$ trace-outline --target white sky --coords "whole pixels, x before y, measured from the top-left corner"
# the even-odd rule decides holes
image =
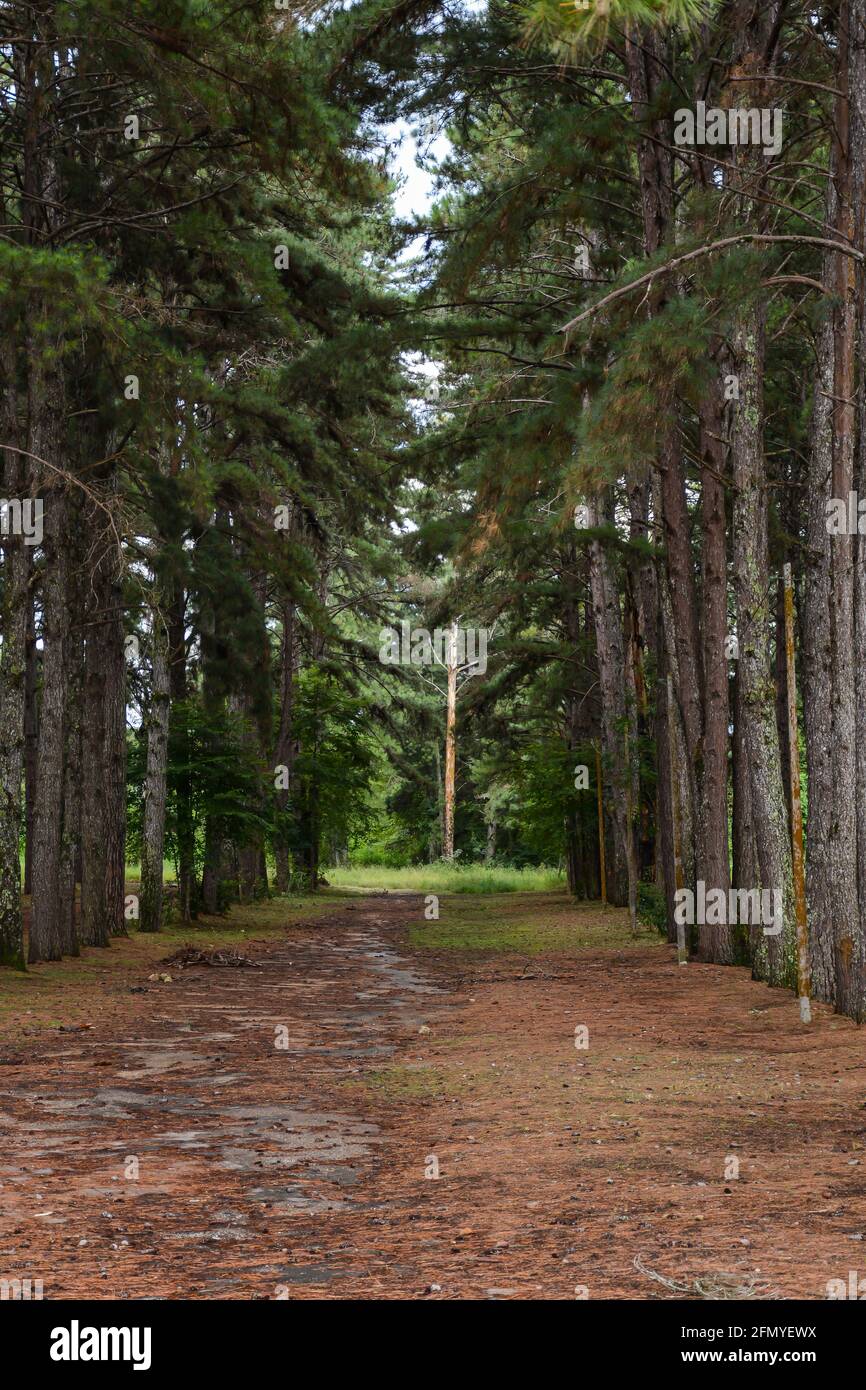
[[[418,146],[408,122],[401,120],[388,127],[386,134],[390,142],[400,141],[391,158],[391,171],[402,181],[394,199],[395,212],[400,219],[423,215],[429,208],[434,198],[434,181],[432,176],[418,166],[416,160]],[[443,133],[424,143],[424,162],[429,162],[431,157],[438,163],[445,157],[451,145],[447,138]]]

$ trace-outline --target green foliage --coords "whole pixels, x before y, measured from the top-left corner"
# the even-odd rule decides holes
[[[177,861],[179,828],[186,806],[190,809],[197,865],[203,863],[205,822],[211,818],[223,834],[238,848],[250,843],[270,825],[261,805],[260,781],[261,772],[249,734],[249,726],[242,716],[224,709],[206,710],[199,701],[178,701],[172,705],[168,747],[168,794],[166,824],[166,856]],[[146,746],[142,732],[128,740],[128,847],[131,858],[140,856],[143,826],[143,800]]]
[[[637,910],[638,920],[645,926],[653,928],[666,938],[668,927],[667,909],[665,895],[662,888],[653,883],[642,881],[638,883],[637,900]]]
[[[347,692],[330,672],[311,666],[302,671],[298,682],[295,732],[301,749],[294,767],[294,788],[287,816],[288,841],[296,851],[309,850],[309,838],[316,835],[320,848],[347,848],[357,839],[369,831],[374,821],[370,790],[377,767],[369,708],[365,700]]]
[[[541,40],[573,50],[588,44],[602,44],[611,29],[666,27],[688,28],[705,20],[718,4],[718,0],[521,0],[515,7],[521,17],[526,41],[532,43]]]

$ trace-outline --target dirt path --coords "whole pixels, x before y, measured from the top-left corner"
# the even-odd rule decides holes
[[[28,1059],[0,1068],[0,1276],[42,1278],[45,1297],[152,1298],[477,1298],[672,1297],[675,1291],[635,1268],[634,1261],[681,1285],[728,1276],[759,1294],[825,1298],[827,1280],[866,1272],[866,1120],[862,1031],[821,1009],[811,1032],[800,1028],[792,998],[751,981],[743,970],[676,965],[668,948],[656,945],[531,954],[425,950],[420,901],[401,897],[349,902],[251,952],[259,968],[161,967],[173,977],[125,998],[122,1020],[38,1038]],[[588,1028],[588,1048],[575,1047],[577,1027]]]

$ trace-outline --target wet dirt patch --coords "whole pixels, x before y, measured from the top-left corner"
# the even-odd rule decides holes
[[[29,1058],[5,1072],[0,1120],[5,1168],[0,1247],[44,1267],[45,1297],[274,1297],[272,1283],[309,1223],[365,1207],[371,1173],[382,1160],[383,1134],[366,1092],[348,1099],[341,1080],[393,1055],[406,1035],[405,996],[436,989],[410,961],[392,949],[375,921],[354,903],[351,918],[337,912],[264,947],[253,970],[216,970],[185,952],[186,968],[159,986],[161,1009],[133,995],[134,1028],[88,1029],[74,1049],[53,1047],[45,1035]],[[117,1239],[106,1239],[104,1209],[109,1201]],[[50,1154],[52,1169],[36,1175],[33,1160]],[[355,998],[359,991],[373,995],[375,1008]],[[183,1248],[183,1267],[173,1251]]]

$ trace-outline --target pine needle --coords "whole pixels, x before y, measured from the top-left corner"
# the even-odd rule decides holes
[[[741,1275],[730,1273],[713,1273],[686,1283],[678,1283],[645,1266],[639,1254],[634,1261],[634,1266],[643,1274],[674,1292],[686,1297],[724,1301],[730,1300],[773,1299],[778,1296],[770,1291],[770,1284],[749,1275],[745,1281]]]

